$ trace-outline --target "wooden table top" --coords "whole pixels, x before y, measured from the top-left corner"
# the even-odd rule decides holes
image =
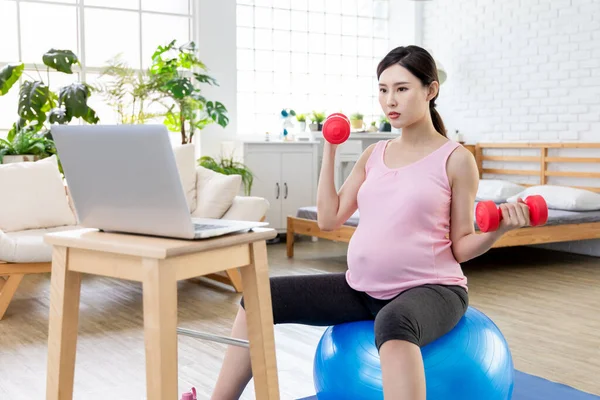
[[[277,231],[270,228],[255,228],[249,232],[234,233],[207,239],[200,239],[190,240],[169,238],[122,233],[101,232],[96,229],[87,228],[45,234],[44,238],[45,242],[51,245],[107,252],[112,253],[152,258],[161,259],[192,253],[272,239],[277,236]]]

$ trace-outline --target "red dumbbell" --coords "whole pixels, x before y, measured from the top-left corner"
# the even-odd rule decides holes
[[[476,222],[482,232],[488,232],[497,230],[502,220],[502,210],[492,201],[484,201],[478,203],[476,209]],[[548,207],[543,197],[538,195],[534,195],[528,197],[524,200],[529,209],[530,215],[530,222],[531,226],[537,226],[545,224],[548,218]]]
[[[344,114],[340,113],[335,113],[328,116],[324,123],[322,128],[323,136],[327,141],[333,144],[340,144],[346,141],[350,134],[350,121]]]

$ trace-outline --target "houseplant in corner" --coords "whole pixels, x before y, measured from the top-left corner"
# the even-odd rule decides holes
[[[206,73],[208,68],[198,59],[196,45],[192,42],[177,47],[174,40],[165,46],[158,46],[152,57],[152,64],[150,68],[150,89],[160,93],[165,100],[169,100],[171,104],[167,106],[165,124],[171,131],[180,132],[182,144],[191,143],[196,130],[201,130],[211,123],[216,123],[225,128],[229,121],[227,114],[227,110],[223,104],[217,101],[209,101],[202,94],[202,90],[195,85],[201,84],[218,85],[217,81]]]

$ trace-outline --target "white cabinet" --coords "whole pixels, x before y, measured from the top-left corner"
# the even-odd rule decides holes
[[[270,205],[266,218],[271,227],[282,233],[286,231],[287,216],[295,216],[298,208],[316,204],[317,182],[318,142],[244,142],[244,162],[253,173],[254,177],[251,195],[262,197],[268,200]]]

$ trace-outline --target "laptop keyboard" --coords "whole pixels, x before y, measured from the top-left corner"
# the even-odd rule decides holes
[[[196,231],[200,231],[218,228],[222,228],[224,226],[220,225],[206,224],[194,223],[195,232]]]

